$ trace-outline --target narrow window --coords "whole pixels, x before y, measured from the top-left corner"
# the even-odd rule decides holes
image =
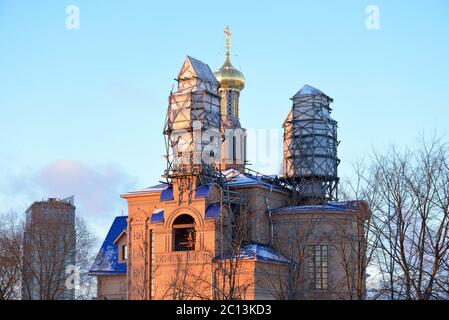
[[[233,95],[232,91],[228,91],[227,94],[228,92],[227,101],[228,99],[227,103],[227,107],[228,111],[227,109],[228,116],[232,116],[233,99]]]
[[[233,143],[232,147],[233,149],[232,148],[233,158],[233,163],[236,163],[237,157],[235,156],[237,156],[236,152],[237,154],[236,149],[236,138],[234,134],[233,136],[233,140],[232,144]]]
[[[310,284],[311,288],[316,289],[328,289],[328,245],[309,245],[308,251],[308,269]]]
[[[127,249],[127,245],[122,245],[122,260],[125,261],[127,260],[128,254]]]

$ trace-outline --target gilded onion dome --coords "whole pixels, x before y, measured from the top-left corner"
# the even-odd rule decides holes
[[[213,73],[223,89],[235,89],[240,91],[244,88],[245,82],[245,78],[242,72],[238,70],[231,64],[229,56],[230,38],[230,31],[228,25],[225,29],[226,41],[226,58],[224,64],[216,71]]]

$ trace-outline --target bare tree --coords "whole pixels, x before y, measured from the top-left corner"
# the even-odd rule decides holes
[[[150,285],[146,275],[147,271],[146,260],[143,267],[139,266],[134,266],[129,272],[129,276],[133,278],[133,282],[132,293],[133,299],[139,300],[143,300],[150,299]],[[142,243],[138,242],[133,245],[133,251],[135,251],[139,257],[144,257],[145,260],[148,250],[146,241]]]
[[[308,245],[313,241],[321,242],[319,239],[315,239],[316,229],[323,219],[312,217],[310,219],[299,222],[292,221],[287,227],[276,235],[274,244],[278,251],[288,261],[275,265],[270,264],[263,269],[263,278],[260,284],[268,293],[277,299],[282,300],[293,300],[304,299],[304,294],[305,290],[308,286],[308,279],[305,271],[308,252]]]
[[[235,208],[230,205],[222,209],[220,221],[221,235],[219,253],[212,261],[212,281],[211,285],[213,294],[213,299],[218,300],[240,300],[245,299],[248,290],[253,284],[250,280],[242,276],[243,271],[242,256],[242,248],[247,244],[248,236],[248,206]]]
[[[85,222],[80,218],[76,218],[74,230],[71,225],[62,222],[39,224],[24,227],[25,239],[30,243],[24,243],[24,256],[21,260],[23,273],[23,289],[26,297],[31,297],[31,290],[37,289],[39,300],[50,300],[59,299],[65,294],[66,290],[73,290],[73,298],[77,292],[79,299],[89,295],[89,290],[91,287],[91,279],[88,272],[93,260],[92,251],[94,240],[89,231]],[[32,250],[33,259],[27,259],[26,250]],[[79,280],[79,286],[77,286]]]
[[[97,253],[94,248],[98,240],[93,233],[85,219],[77,217],[75,221],[75,240],[76,246],[73,253],[75,260],[75,265],[79,272],[79,286],[75,288],[75,299],[80,300],[90,299],[96,295],[96,279],[90,274],[90,270],[95,259]]]
[[[354,165],[354,175],[351,180],[344,181],[340,190],[340,198],[347,201],[351,202],[355,205],[356,215],[344,223],[335,225],[336,234],[335,239],[332,243],[340,259],[339,260],[345,274],[345,298],[362,300],[360,299],[376,298],[376,292],[369,292],[369,288],[366,284],[369,276],[368,271],[369,267],[373,266],[378,258],[378,244],[379,238],[375,230],[376,219],[370,212],[377,209],[378,199],[378,194],[375,185],[367,177],[367,170],[362,161]],[[349,224],[356,224],[351,228]]]
[[[93,260],[92,248],[95,241],[84,220],[77,218],[75,224],[75,230],[64,223],[49,223],[31,226],[27,226],[14,214],[2,216],[2,225],[0,229],[0,249],[2,262],[0,266],[0,294],[5,299],[17,298],[28,299],[33,296],[31,290],[36,290],[38,298],[42,300],[59,299],[68,286],[73,291],[73,297],[79,299],[89,298],[93,295],[94,285],[93,279],[88,273]]]
[[[397,147],[390,147],[384,155],[375,153],[371,169],[363,178],[369,188],[371,195],[369,201],[373,217],[369,229],[376,237],[373,259],[375,269],[379,271],[376,297],[392,299],[434,299],[447,298],[447,284],[449,251],[449,160],[448,145],[435,138],[428,141],[422,139],[415,150],[400,151]]]
[[[172,274],[163,294],[161,299],[180,300],[190,300],[194,299],[207,300],[211,298],[210,292],[210,270],[207,270],[206,264],[194,264],[191,260],[191,253],[187,251],[181,253],[176,256],[177,261],[175,269]]]
[[[367,295],[366,286],[367,268],[373,257],[376,246],[375,242],[377,238],[370,230],[370,218],[367,207],[365,207],[363,202],[356,202],[358,208],[356,215],[348,218],[341,218],[339,222],[333,224],[334,228],[334,232],[332,236],[328,241],[336,253],[339,266],[343,271],[344,277],[338,281],[333,286],[334,291],[337,296],[342,299],[359,300],[366,299]]]
[[[221,300],[236,300],[245,299],[248,290],[252,284],[247,277],[244,276],[243,266],[241,258],[241,249],[246,244],[247,234],[247,216],[246,211],[238,211],[240,214],[232,214],[232,211],[228,209],[222,209],[222,213],[218,222],[218,234],[220,234],[219,247],[214,250],[203,249],[202,253],[203,261],[200,263],[193,262],[191,256],[194,251],[187,251],[180,253],[176,256],[176,265],[162,295],[162,299],[184,300],[199,299],[206,300],[210,299]],[[203,262],[209,260],[209,264]],[[193,236],[191,241],[195,241]]]
[[[21,269],[17,259],[17,253],[21,251],[16,250],[21,247],[22,239],[22,235],[20,232],[20,226],[17,215],[13,212],[0,215],[0,300],[20,299],[21,281]]]

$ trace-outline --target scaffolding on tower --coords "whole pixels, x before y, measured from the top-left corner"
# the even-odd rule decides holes
[[[284,181],[291,186],[294,200],[299,203],[317,204],[338,200],[338,181],[337,168],[340,161],[337,156],[337,122],[330,117],[331,109],[329,105],[334,101],[318,89],[305,85],[300,91],[291,98],[293,105],[283,125],[284,129]]]
[[[168,184],[172,184],[172,179],[177,178],[180,192],[191,192],[199,184],[219,182],[218,168],[220,161],[221,120],[220,115],[220,101],[218,93],[218,83],[208,65],[187,55],[176,81],[178,85],[177,91],[169,93],[168,107],[164,129],[166,151],[165,155],[167,166],[162,177],[166,178]]]

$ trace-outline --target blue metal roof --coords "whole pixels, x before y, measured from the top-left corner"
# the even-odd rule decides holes
[[[162,191],[160,195],[160,201],[169,201],[174,200],[173,188],[169,188],[162,190]]]
[[[99,251],[97,255],[94,263],[90,270],[90,273],[95,274],[126,274],[127,268],[125,263],[118,263],[118,247],[116,243],[113,243],[116,239],[123,231],[127,229],[127,216],[121,216],[115,218]]]
[[[240,252],[238,258],[242,260],[253,260],[271,262],[284,263],[288,263],[289,260],[270,246],[254,242],[251,242],[246,245],[240,249]],[[218,255],[215,259],[222,259]],[[229,256],[227,257],[224,258],[229,258]]]
[[[260,244],[258,243],[252,242],[241,248],[240,259],[253,259],[261,261],[281,262],[284,263],[288,262],[288,260],[273,248],[267,245]]]
[[[197,187],[195,191],[195,198],[206,198],[208,197],[211,185],[209,184],[202,184]]]
[[[164,222],[164,209],[157,209],[152,213],[151,218],[151,223],[155,223]]]
[[[205,215],[205,219],[215,219],[219,217],[220,213],[220,205],[218,204],[209,204],[206,208]]]
[[[276,186],[268,182],[263,180],[259,177],[249,174],[241,174],[238,170],[230,168],[232,169],[221,171],[225,177],[225,184],[230,187],[239,187],[237,188],[245,187],[262,186],[268,188],[272,187],[277,190],[281,190]],[[163,183],[157,185],[139,190],[129,192],[123,195],[133,195],[160,192],[160,201],[170,201],[174,200],[173,186]],[[209,196],[212,184],[203,184],[198,186],[195,190],[195,198],[206,198]]]

